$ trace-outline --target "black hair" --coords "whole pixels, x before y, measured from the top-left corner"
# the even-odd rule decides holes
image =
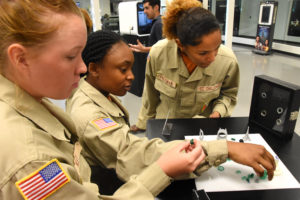
[[[178,37],[182,45],[190,45],[194,46],[200,44],[201,42],[201,37],[208,34],[220,29],[219,23],[215,16],[209,11],[203,8],[199,7],[195,7],[189,9],[183,13],[180,17],[176,26],[177,37]]]
[[[94,63],[100,64],[107,53],[112,47],[113,45],[118,43],[120,42],[124,42],[126,43],[121,36],[114,32],[106,30],[98,30],[98,31],[90,33],[88,36],[87,42],[85,47],[82,53],[82,57],[85,64],[88,68],[89,63],[93,62]]]
[[[147,3],[148,2],[150,6],[155,7],[153,6],[158,5],[160,10],[160,2],[161,4],[160,0],[143,0],[143,4]]]

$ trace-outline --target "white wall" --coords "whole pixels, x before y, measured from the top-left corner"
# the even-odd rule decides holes
[[[239,35],[252,36],[254,37],[256,34],[258,19],[259,13],[259,9],[260,1],[258,0],[242,0],[241,9],[240,15],[241,13],[239,28]]]
[[[110,0],[99,0],[101,12],[101,16],[104,16],[102,15],[106,14],[110,15]],[[74,0],[74,2],[80,2],[80,7],[83,8],[87,9],[90,13],[91,7],[91,5],[90,0]]]
[[[100,0],[100,2],[101,16],[102,16],[106,14],[110,15],[111,14],[110,7],[110,0]]]
[[[90,10],[91,6],[90,5],[90,1],[88,0],[74,0],[74,2],[80,2],[80,7],[85,9]]]

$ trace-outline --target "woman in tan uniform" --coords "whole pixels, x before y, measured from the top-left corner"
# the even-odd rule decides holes
[[[165,143],[159,139],[148,140],[147,138],[140,138],[129,133],[129,124],[128,113],[122,105],[115,95],[121,96],[125,95],[130,88],[131,83],[134,78],[131,69],[134,59],[132,52],[120,36],[112,32],[106,31],[97,31],[89,35],[87,43],[82,55],[84,61],[88,68],[87,74],[80,82],[79,88],[67,102],[67,111],[71,116],[75,123],[78,131],[81,143],[86,152],[85,156],[94,170],[97,165],[116,170],[118,176],[123,180],[127,181],[132,174],[137,174],[141,173],[145,167],[150,166],[155,162],[162,153],[180,141],[176,141]],[[263,173],[264,168],[268,169],[271,180],[274,168],[274,158],[261,146],[231,142],[223,140],[218,141],[202,142],[201,143],[206,152],[206,157],[199,168],[195,171],[198,175],[213,165],[216,166],[224,162],[228,156],[235,161],[253,167],[257,173]],[[168,162],[175,162],[169,159]],[[194,177],[191,173],[189,177]]]
[[[138,119],[137,125],[132,127],[133,133],[141,129],[146,129],[146,123],[148,119],[155,118],[182,118],[205,117],[216,118],[230,116],[233,109],[236,104],[239,82],[239,70],[236,58],[232,50],[222,45],[220,26],[215,16],[205,9],[201,8],[202,6],[200,2],[196,0],[184,1],[186,0],[173,0],[167,8],[163,21],[163,33],[166,39],[160,41],[154,45],[150,52],[147,62],[144,89],[142,99],[142,104]]]
[[[63,99],[69,96],[71,92],[78,84],[81,73],[85,73],[86,68],[81,58],[81,54],[86,42],[87,36],[86,25],[80,11],[72,0],[0,0],[0,125],[1,129],[0,138],[0,199],[61,199],[68,200],[85,199],[89,200],[98,199],[152,199],[170,183],[173,177],[186,173],[194,171],[203,158],[201,146],[197,141],[192,147],[188,142],[181,143],[164,154],[148,168],[144,168],[142,173],[130,177],[126,183],[112,196],[106,196],[98,194],[98,187],[90,182],[90,169],[88,164],[81,154],[81,147],[77,139],[76,129],[71,119],[63,111],[52,104],[47,98]],[[168,158],[172,161],[167,164]]]

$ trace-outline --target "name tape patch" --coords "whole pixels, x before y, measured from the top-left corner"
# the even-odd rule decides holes
[[[176,88],[176,83],[173,81],[167,78],[161,74],[157,74],[156,77],[157,79],[163,82],[169,86],[173,88]]]
[[[110,118],[100,118],[98,119],[92,121],[92,122],[96,127],[97,128],[101,130],[103,130],[107,128],[113,127],[118,125],[118,123],[117,123]]]
[[[44,200],[59,189],[64,185],[70,181],[70,179],[66,173],[65,173],[57,159],[54,159],[49,162],[28,176],[16,182],[16,186],[21,194],[25,200]]]
[[[209,92],[214,91],[221,87],[222,84],[221,83],[217,83],[217,84],[210,86],[198,86],[197,89],[198,92]]]

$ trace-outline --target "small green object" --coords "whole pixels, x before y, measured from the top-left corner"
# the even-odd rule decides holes
[[[231,161],[231,159],[229,158],[227,158],[227,161]]]
[[[237,140],[235,138],[231,138],[232,142],[233,141]]]
[[[222,166],[218,166],[217,170],[218,169],[220,171],[224,171],[224,167]]]
[[[267,178],[268,174],[267,175],[267,170],[264,170],[264,173],[262,177],[260,177],[260,179],[265,180]]]
[[[245,176],[244,176],[240,179],[247,181],[249,184],[250,182],[250,181],[249,177]]]
[[[194,139],[191,139],[190,142],[191,145],[194,145]]]
[[[236,170],[236,174],[241,174],[241,170]]]
[[[252,173],[248,175],[248,178],[254,178],[254,174]]]

